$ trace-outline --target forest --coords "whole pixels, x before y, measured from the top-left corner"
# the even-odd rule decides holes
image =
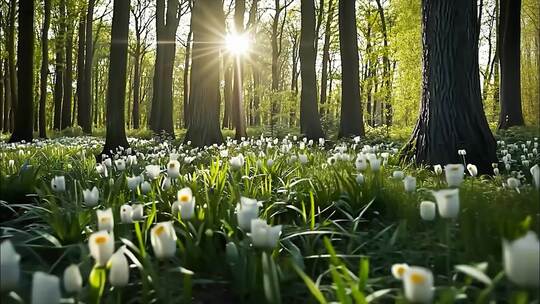
[[[540,2],[535,0],[0,0],[0,299],[2,303],[350,303],[537,303],[540,299],[540,169]]]

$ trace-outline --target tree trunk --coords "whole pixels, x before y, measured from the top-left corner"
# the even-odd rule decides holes
[[[392,75],[390,69],[390,62],[388,54],[389,50],[388,41],[388,36],[385,13],[380,0],[376,0],[377,6],[381,21],[381,28],[383,36],[383,59],[382,57],[383,65],[383,82],[384,86],[383,91],[383,104],[381,109],[384,113],[384,117],[381,116],[381,120],[384,118],[386,126],[389,127],[392,125],[392,115],[391,92],[392,89],[391,84],[391,79]]]
[[[443,165],[462,162],[457,149],[465,149],[467,153],[466,159],[468,163],[475,164],[481,173],[492,173],[491,163],[496,162],[496,144],[485,117],[481,100],[478,58],[477,19],[477,3],[466,0],[422,0],[423,28],[423,73],[422,98],[419,118],[410,140],[402,150],[402,160],[414,161],[418,164]]]
[[[232,97],[232,107],[231,107],[233,119],[235,126],[235,139],[239,140],[243,137],[247,137],[246,124],[246,117],[244,109],[243,80],[243,58],[240,58],[241,55],[233,55],[233,76],[234,74]],[[235,31],[237,35],[242,35],[244,31],[245,0],[235,0],[235,10],[234,17]]]
[[[10,131],[10,112],[12,99],[10,87],[10,84],[9,65],[7,57],[4,61],[4,65],[5,69],[4,74],[4,99],[3,118],[2,133],[6,133]]]
[[[184,128],[188,128],[188,123],[190,114],[189,113],[189,96],[190,88],[189,75],[191,56],[192,29],[192,19],[190,22],[190,29],[189,31],[185,49],[184,69],[183,80],[183,102],[184,112],[183,114]]]
[[[71,124],[72,102],[72,95],[73,69],[72,60],[73,38],[73,31],[71,23],[68,19],[69,19],[67,9],[66,12],[66,19],[70,24],[66,23],[66,42],[65,47],[66,61],[64,75],[64,89],[63,100],[61,124],[61,130],[72,126]]]
[[[55,46],[56,50],[55,59],[55,80],[53,97],[54,101],[54,120],[53,129],[60,130],[61,125],[62,107],[64,79],[64,59],[63,54],[64,50],[63,45],[63,33],[62,26],[59,26],[59,30],[55,38]]]
[[[193,42],[190,99],[190,122],[185,138],[185,142],[191,141],[191,144],[197,147],[208,146],[214,144],[219,144],[223,142],[223,137],[219,125],[219,110],[220,102],[219,89],[220,83],[219,74],[219,51],[221,43],[221,36],[224,30],[224,16],[221,2],[212,0],[198,0],[194,2],[193,17]]]
[[[520,20],[521,0],[500,0],[500,21],[498,34],[500,67],[501,71],[500,76],[500,104],[499,129],[506,129],[513,126],[524,125],[521,102],[520,67]]]
[[[81,105],[84,101],[84,86],[86,83],[84,79],[84,69],[85,47],[86,36],[85,29],[86,19],[84,10],[81,10],[79,18],[78,29],[78,35],[77,58],[77,86],[76,90],[77,104],[76,102],[77,110],[77,121],[78,125],[82,127],[81,121],[84,115],[81,110]],[[89,115],[88,112],[84,114]]]
[[[302,84],[300,107],[300,120],[301,132],[309,139],[316,139],[324,137],[318,110],[317,94],[316,71],[315,67],[316,61],[316,52],[314,43],[316,38],[315,31],[315,9],[314,0],[301,0],[301,27],[300,48],[299,52],[300,60],[300,65]]]
[[[224,114],[223,119],[222,128],[230,128],[234,122],[232,118],[231,111],[232,103],[233,77],[232,60],[231,55],[225,55],[223,61],[224,59],[224,93],[223,91],[224,99]]]
[[[133,98],[132,115],[131,113],[132,119],[132,125],[134,129],[139,129],[140,125],[140,109],[139,111],[140,103],[140,95],[141,87],[140,89],[141,75],[141,66],[142,62],[141,49],[141,45],[140,36],[138,36],[137,39],[135,53],[133,57],[134,63],[134,75],[132,91],[133,91]]]
[[[33,29],[34,23],[34,0],[19,1],[18,38],[17,55],[17,77],[19,81],[17,87],[19,100],[16,108],[15,117],[15,123],[13,132],[9,142],[16,142],[24,140],[28,142],[32,141],[33,137],[33,97],[34,73],[33,68],[34,52],[34,33]]]
[[[128,148],[129,144],[126,137],[125,130],[125,114],[124,110],[125,106],[127,61],[130,5],[130,0],[114,0],[111,39],[107,96],[106,129],[106,139],[104,148],[102,154],[112,155],[119,147]]]
[[[92,134],[92,76],[93,54],[93,50],[94,46],[92,29],[95,0],[89,0],[86,14],[85,37],[84,72],[84,80],[83,91],[78,113],[78,122],[85,134]]]
[[[347,0],[339,0],[339,28],[341,64],[342,70],[341,110],[340,127],[338,137],[360,136],[364,136],[364,132],[363,117],[361,103],[359,81],[359,62],[357,40],[355,2]]]
[[[322,59],[321,80],[320,102],[321,108],[321,116],[324,116],[327,112],[326,107],[327,95],[328,73],[329,51],[330,47],[331,31],[332,22],[334,13],[334,9],[333,0],[329,0],[327,17],[326,21],[325,30]]]
[[[48,34],[50,22],[51,0],[44,0],[44,15],[42,31],[41,44],[42,58],[41,62],[40,79],[39,120],[39,137],[43,138],[47,138],[46,131],[46,111],[47,89],[48,67]]]
[[[15,110],[17,106],[18,100],[18,90],[17,79],[18,73],[15,66],[15,24],[16,4],[16,0],[10,0],[9,13],[9,21],[7,40],[7,47],[9,78],[9,87],[11,100],[10,104],[9,117],[9,131],[13,131],[14,121],[14,116]]]

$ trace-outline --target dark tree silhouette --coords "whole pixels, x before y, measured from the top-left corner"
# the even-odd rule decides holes
[[[34,120],[32,119],[34,111],[33,106],[33,89],[34,73],[33,69],[34,53],[34,33],[33,29],[34,23],[34,0],[18,1],[18,15],[19,13],[18,23],[17,70],[18,85],[17,88],[18,101],[15,113],[15,122],[14,129],[9,142],[28,141],[32,141],[33,137],[33,126]]]
[[[360,97],[359,64],[356,23],[355,2],[346,0],[339,0],[339,26],[340,48],[342,74],[341,109],[340,127],[338,137],[357,136],[364,136],[364,129],[363,116]]]
[[[521,102],[520,65],[520,20],[521,0],[500,0],[500,18],[498,30],[498,54],[500,61],[500,104],[499,129],[506,129],[513,126],[524,125]]]
[[[423,81],[421,107],[418,120],[410,140],[402,151],[402,160],[412,160],[419,164],[442,165],[461,162],[456,150],[464,148],[467,152],[467,162],[477,165],[480,173],[491,173],[491,163],[496,161],[496,144],[485,117],[481,100],[478,58],[477,13],[477,2],[466,0],[422,0],[423,26]]]
[[[106,119],[106,139],[102,154],[109,155],[120,147],[126,148],[129,147],[125,132],[125,106],[127,62],[129,22],[130,10],[130,0],[114,0],[113,9],[113,15],[111,37],[111,43],[109,59],[110,64],[108,74],[107,104]]]
[[[315,65],[316,61],[315,41],[316,37],[315,28],[315,9],[314,0],[301,0],[301,27],[300,48],[299,52],[300,60],[300,67],[302,83],[300,106],[300,123],[301,131],[308,139],[316,139],[324,137],[318,110],[317,94],[316,71]]]
[[[219,55],[223,30],[224,32],[224,18],[222,6],[220,1],[210,0],[198,0],[194,2],[193,15],[193,34],[191,80],[190,96],[189,101],[190,112],[189,125],[185,139],[186,142],[191,141],[192,145],[199,147],[223,142],[223,137],[221,132],[219,123],[220,103],[219,84],[220,64]]]
[[[246,124],[246,119],[244,107],[243,84],[243,58],[240,58],[241,55],[235,55],[233,61],[233,76],[234,74],[232,97],[232,102],[231,106],[233,121],[235,128],[235,138],[239,140],[243,137],[247,137]],[[238,36],[244,33],[245,0],[235,0],[235,8],[234,19],[235,31]]]
[[[60,0],[60,4],[58,6],[57,29],[55,37],[55,80],[53,96],[54,104],[54,110],[53,127],[56,131],[61,129],[62,106],[64,90],[64,83],[65,79],[64,75],[65,67],[64,53],[65,49],[64,47],[65,33],[65,13],[63,8],[65,7],[65,0]]]
[[[41,49],[42,55],[41,61],[40,80],[39,119],[39,137],[46,138],[46,111],[47,89],[48,67],[48,33],[50,24],[51,0],[44,0],[44,13],[41,42]]]
[[[72,126],[72,101],[73,93],[72,95],[73,69],[72,59],[73,49],[73,27],[70,14],[70,3],[64,3],[64,16],[65,20],[64,24],[65,28],[65,54],[64,77],[64,88],[61,121],[61,130]]]
[[[324,105],[326,104],[327,98],[328,75],[329,73],[328,65],[330,58],[330,45],[331,31],[332,21],[334,17],[334,5],[333,0],[329,0],[328,5],[328,9],[324,37],[323,52],[322,57],[321,82],[320,97],[321,113],[322,117],[327,111]],[[293,69],[295,69],[295,64],[293,64]]]
[[[77,79],[76,96],[77,100],[76,105],[77,112],[76,116],[78,125],[82,128],[81,117],[81,105],[84,99],[84,87],[85,83],[84,78],[84,68],[85,46],[85,29],[86,19],[84,5],[79,14],[78,28],[77,57]]]
[[[85,32],[84,37],[85,41],[84,54],[84,68],[82,72],[83,74],[83,81],[81,91],[81,99],[79,103],[77,115],[78,124],[82,129],[84,133],[90,134],[92,130],[92,67],[94,47],[92,27],[93,25],[93,17],[95,0],[89,0],[87,8],[86,17]]]

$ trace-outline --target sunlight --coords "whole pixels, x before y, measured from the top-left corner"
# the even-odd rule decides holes
[[[225,38],[225,44],[227,49],[231,54],[238,55],[243,55],[248,53],[250,48],[250,42],[248,37],[246,34],[242,35],[236,34],[228,34]]]

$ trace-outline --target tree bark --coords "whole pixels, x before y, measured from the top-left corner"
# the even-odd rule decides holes
[[[239,140],[243,137],[247,137],[246,122],[246,117],[244,107],[243,82],[243,59],[239,55],[233,56],[233,76],[234,74],[232,97],[232,107],[231,107],[233,119],[235,126],[235,139]],[[245,0],[235,0],[235,12],[234,17],[235,31],[238,36],[244,34],[244,24],[245,4]]]
[[[73,75],[72,53],[73,45],[73,28],[72,23],[69,17],[69,9],[66,8],[65,13],[66,23],[65,21],[66,29],[65,52],[66,58],[65,56],[64,85],[63,104],[62,108],[61,125],[61,130],[72,126],[71,114],[72,112],[72,95],[73,87],[72,89]]]
[[[15,114],[15,123],[13,132],[9,142],[16,142],[24,140],[28,142],[32,141],[33,137],[33,114],[34,110],[33,103],[33,97],[34,73],[33,68],[34,52],[34,33],[33,29],[34,21],[34,0],[19,1],[18,38],[17,55],[18,53],[17,68],[17,77],[19,81],[17,88],[19,98]]]
[[[190,114],[189,113],[189,101],[190,83],[189,78],[190,72],[191,52],[192,34],[193,36],[192,29],[192,19],[190,22],[190,28],[187,39],[186,43],[185,52],[184,66],[183,83],[183,102],[184,112],[183,114],[184,128],[188,128],[188,123]]]
[[[483,109],[481,100],[478,57],[478,41],[476,31],[478,19],[476,2],[465,0],[423,0],[422,5],[423,27],[423,74],[422,97],[419,118],[410,140],[402,150],[401,160],[414,161],[418,164],[443,165],[462,162],[457,149],[465,149],[467,153],[466,160],[478,167],[480,173],[492,173],[491,163],[496,162],[496,142],[489,128]]]
[[[300,48],[299,52],[300,58],[300,66],[302,82],[302,86],[300,106],[300,120],[301,132],[309,139],[316,139],[324,137],[319,115],[317,97],[316,68],[315,70],[316,58],[315,41],[316,37],[315,32],[315,9],[314,0],[301,0],[301,27]]]
[[[84,79],[84,70],[85,48],[86,34],[85,30],[86,18],[84,9],[81,9],[78,25],[78,35],[77,58],[77,86],[76,90],[77,104],[77,109],[76,113],[78,125],[82,127],[81,120],[84,115],[81,110],[81,105],[84,101],[84,86],[86,83]]]
[[[8,58],[4,59],[4,65],[5,69],[4,74],[4,99],[3,118],[2,133],[6,133],[10,131],[10,121],[11,97],[10,82],[9,67]]]
[[[88,3],[86,15],[85,35],[84,68],[84,82],[82,96],[78,112],[78,122],[85,134],[92,134],[92,77],[93,55],[93,50],[94,46],[92,29],[93,25],[93,19],[95,0],[89,0]]]
[[[223,91],[224,99],[224,114],[223,119],[222,128],[231,128],[234,121],[232,118],[231,112],[233,95],[232,93],[233,87],[233,73],[232,62],[233,60],[230,55],[225,55],[223,61],[224,59],[224,87]]]
[[[64,89],[63,90],[64,82],[64,58],[63,54],[64,50],[63,45],[63,27],[60,22],[58,33],[56,34],[55,41],[56,54],[55,55],[55,80],[53,97],[54,101],[54,120],[53,129],[60,130],[61,124],[62,108],[62,104]]]
[[[185,138],[185,142],[191,141],[192,145],[197,147],[208,146],[214,144],[219,144],[223,142],[223,137],[219,125],[220,104],[219,87],[220,83],[219,74],[219,56],[221,41],[221,36],[224,31],[224,16],[221,2],[212,0],[198,0],[194,2],[193,17],[193,40],[190,99],[190,120],[188,129]]]
[[[390,69],[390,62],[388,53],[389,51],[387,26],[385,13],[380,0],[376,0],[378,11],[380,16],[381,24],[381,28],[383,36],[383,59],[382,57],[383,65],[383,82],[384,86],[383,91],[383,104],[381,109],[384,111],[384,117],[386,126],[389,127],[392,125],[392,115],[391,92],[392,89],[391,84],[391,79],[392,75]]]
[[[500,104],[499,129],[506,129],[510,127],[524,125],[521,102],[520,65],[520,20],[521,0],[500,0],[500,21],[498,35],[499,44],[500,76]]]
[[[324,116],[327,111],[325,108],[326,107],[327,95],[328,73],[329,51],[330,47],[331,31],[332,22],[334,13],[334,9],[333,0],[329,0],[327,17],[326,21],[325,30],[322,59],[321,80],[320,102],[321,108],[321,116],[325,117]]]
[[[107,94],[106,131],[106,139],[104,148],[102,154],[112,155],[119,147],[128,148],[129,144],[126,137],[125,130],[125,114],[124,110],[125,106],[127,59],[130,7],[130,0],[114,0],[111,39],[109,72]]]
[[[46,111],[47,89],[48,67],[48,34],[50,23],[51,0],[44,0],[44,15],[42,31],[41,44],[41,50],[42,52],[40,76],[39,113],[39,137],[43,138],[47,138],[46,131]]]
[[[10,0],[9,13],[9,23],[7,37],[7,47],[9,78],[10,101],[9,120],[9,131],[13,131],[14,121],[14,116],[15,110],[17,106],[18,100],[18,90],[17,79],[18,73],[15,66],[15,24],[16,4],[16,0]]]
[[[341,111],[340,126],[338,137],[360,136],[364,136],[364,131],[363,116],[361,104],[359,81],[359,62],[357,40],[355,2],[347,0],[339,0],[339,27],[340,49],[342,73]]]

